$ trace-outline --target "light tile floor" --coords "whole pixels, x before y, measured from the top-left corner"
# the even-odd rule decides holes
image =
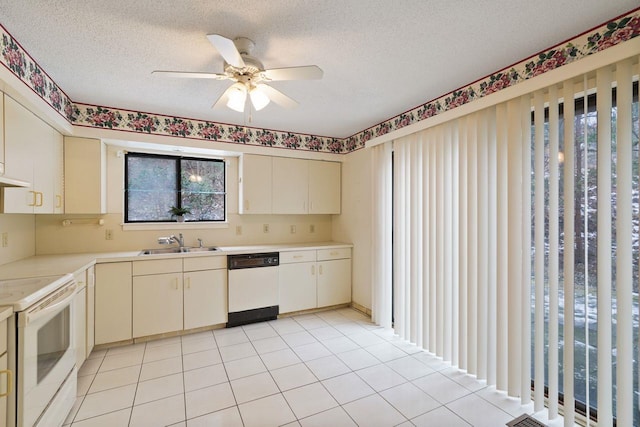
[[[77,400],[65,424],[74,427],[97,426],[304,426],[501,426],[524,412],[532,413],[531,406],[522,407],[518,402],[393,335],[391,331],[378,327],[359,312],[347,308],[291,317],[228,329],[222,329],[93,352],[79,371]]]

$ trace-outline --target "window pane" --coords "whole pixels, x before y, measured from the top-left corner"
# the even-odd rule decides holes
[[[182,195],[181,200],[182,206],[188,208],[192,213],[185,216],[187,220],[204,221],[223,221],[225,218],[225,212],[224,208],[225,202],[225,185],[224,162],[212,160],[183,159],[181,162],[182,174],[181,178],[182,190]]]
[[[178,192],[176,178],[177,172],[175,159],[127,155],[127,221],[168,221],[172,220],[169,210],[171,206],[176,205],[176,201]]]

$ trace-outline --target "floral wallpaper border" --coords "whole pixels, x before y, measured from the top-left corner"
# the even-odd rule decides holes
[[[453,109],[473,101],[636,37],[640,35],[640,12],[639,8],[572,39],[548,49],[480,80],[435,99],[346,138],[335,138],[235,125],[91,105],[74,103],[5,29],[0,24],[0,32],[2,36],[0,62],[61,115],[74,125],[149,134],[268,147],[345,154],[363,148],[368,140],[378,137]]]

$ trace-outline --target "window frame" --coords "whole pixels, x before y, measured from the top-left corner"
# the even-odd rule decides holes
[[[181,156],[166,154],[160,154],[140,152],[126,152],[124,160],[123,226],[136,226],[168,224],[177,225],[220,224],[226,224],[228,216],[227,201],[227,161],[223,158],[216,158],[189,156]],[[176,181],[176,207],[182,207],[182,197],[183,189],[181,184],[182,164],[182,160],[189,160],[202,161],[216,163],[222,163],[223,167],[222,181],[224,198],[223,214],[223,218],[219,220],[194,220],[182,222],[162,220],[129,220],[129,199],[128,194],[129,190],[128,186],[129,170],[128,160],[130,156],[138,158],[152,158],[170,160],[174,160],[176,167],[175,179]]]

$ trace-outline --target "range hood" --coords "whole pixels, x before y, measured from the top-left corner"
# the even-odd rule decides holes
[[[24,181],[3,176],[0,175],[0,187],[31,187],[31,183]]]

